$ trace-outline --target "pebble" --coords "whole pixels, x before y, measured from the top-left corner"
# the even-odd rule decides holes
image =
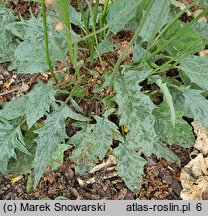
[[[173,183],[173,179],[171,175],[167,173],[165,174],[164,175],[162,178],[166,183],[171,185]]]
[[[176,181],[173,181],[172,185],[171,185],[174,192],[179,196],[182,189],[182,187],[180,183]]]
[[[19,187],[17,190],[17,194],[18,192],[20,196],[23,192],[23,189]]]
[[[70,168],[66,171],[68,171],[68,175],[69,179],[74,179],[75,175],[74,177],[74,171]]]
[[[8,188],[4,188],[0,189],[0,195],[3,195],[7,189]]]
[[[12,185],[8,184],[6,186],[8,189],[12,187],[10,186]]]
[[[125,187],[126,186],[122,183],[117,183],[116,185],[116,189],[120,190],[121,189]]]

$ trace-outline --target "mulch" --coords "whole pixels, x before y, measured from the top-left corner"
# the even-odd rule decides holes
[[[20,180],[12,184],[11,179],[0,174],[0,199],[5,200],[15,199],[32,200],[37,200],[47,198],[54,199],[58,196],[63,196],[69,199],[74,200],[80,199],[83,200],[98,200],[102,199],[117,200],[180,200],[180,193],[182,189],[180,181],[180,174],[181,168],[189,162],[189,153],[190,149],[183,149],[174,144],[171,148],[181,159],[181,167],[174,163],[169,163],[163,159],[158,159],[153,155],[148,159],[148,163],[145,167],[143,181],[141,191],[137,194],[135,194],[128,189],[121,178],[116,175],[112,175],[104,168],[92,174],[87,174],[83,176],[78,176],[75,172],[73,163],[68,158],[68,154],[71,152],[66,152],[64,163],[55,171],[43,176],[37,188],[27,193],[27,186],[28,176],[32,175],[31,173],[23,176]],[[41,75],[18,75],[15,71],[11,72],[6,71],[8,64],[0,64],[0,104],[11,100],[18,96],[18,89],[23,89],[25,82],[28,86],[27,92]],[[27,20],[30,16],[30,8],[34,15],[38,14],[38,4],[27,1],[11,1],[6,5],[11,8],[12,8],[15,14],[20,14]],[[88,107],[85,103],[83,106],[87,106],[86,109],[90,109],[89,113],[92,111],[91,107],[96,107],[96,99],[88,103]],[[96,80],[88,79],[89,84],[90,88],[98,81]],[[13,82],[9,87],[4,85],[5,83],[9,83],[13,78]],[[109,57],[116,57],[109,53]],[[91,178],[95,181],[90,182]],[[72,3],[77,3],[73,1]],[[91,87],[90,85],[93,82]]]

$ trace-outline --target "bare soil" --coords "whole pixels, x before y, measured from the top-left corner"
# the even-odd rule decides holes
[[[149,163],[145,166],[142,188],[139,194],[135,194],[128,189],[121,178],[116,175],[116,168],[110,170],[103,168],[91,174],[87,174],[81,177],[74,173],[74,164],[67,158],[71,153],[69,149],[65,154],[64,162],[59,169],[54,172],[50,173],[42,178],[37,188],[30,192],[26,190],[28,177],[32,174],[25,175],[18,181],[11,183],[11,178],[0,175],[0,199],[8,200],[11,199],[22,199],[33,200],[43,199],[47,197],[54,199],[58,196],[63,196],[69,199],[96,200],[104,199],[115,200],[133,200],[137,199],[144,200],[176,200],[180,199],[180,193],[182,189],[180,181],[180,174],[181,168],[189,162],[189,149],[183,149],[175,145],[170,148],[181,158],[181,167],[173,163],[169,163],[163,159],[157,159],[154,155],[147,159]],[[19,95],[19,89],[26,93],[36,83],[38,78],[46,81],[51,78],[48,74],[26,75],[18,75],[15,71],[11,72],[7,71],[7,64],[0,64],[0,104],[12,100]],[[87,84],[86,95],[90,98],[93,94],[94,85],[99,81],[101,75],[112,67],[111,63],[116,60],[119,50],[116,53],[112,53],[106,54],[104,65],[94,64],[94,70],[99,71],[99,75],[90,76],[89,73],[86,80]],[[38,14],[38,4],[25,1],[12,1],[8,3],[8,7],[12,8],[16,14],[20,14],[26,19],[30,18],[29,9],[31,7],[34,14]],[[102,113],[102,106],[98,98],[104,95],[112,95],[113,92],[108,91],[106,92],[101,92],[97,99],[89,100],[88,102],[78,101],[80,106],[84,108],[86,116],[93,111],[97,114]],[[121,32],[115,39],[121,46],[121,51],[132,35],[132,33]],[[130,53],[124,59],[127,63],[130,59]],[[69,129],[68,134],[74,134],[73,129]],[[71,2],[76,5],[76,1]],[[158,95],[159,101],[161,95]]]

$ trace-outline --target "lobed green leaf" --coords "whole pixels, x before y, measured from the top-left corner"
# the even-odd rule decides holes
[[[137,70],[123,70],[124,76],[114,82],[114,88],[117,95],[113,98],[118,105],[118,114],[120,118],[119,123],[121,127],[125,125],[128,127],[129,131],[126,137],[127,141],[131,143],[132,146],[134,146],[135,150],[140,151],[147,155],[151,155],[154,142],[158,139],[157,138],[154,127],[155,118],[152,112],[155,107],[153,103],[150,98],[140,91],[141,89],[138,83],[144,80],[151,70],[150,68],[141,68]]]
[[[137,13],[138,18],[136,19],[141,20],[140,26],[141,24],[141,29],[139,34],[144,42],[148,42],[150,45],[156,35],[166,23],[167,23],[168,19],[170,4],[170,0],[165,0],[145,1],[147,0],[143,1],[146,4],[144,8],[140,7],[142,4],[138,6]],[[138,13],[138,9],[139,11],[139,16]]]
[[[182,147],[192,147],[195,141],[195,139],[194,135],[192,131],[192,127],[182,118],[183,116],[183,112],[179,111],[176,110],[175,115],[176,113],[176,118],[175,127],[171,124],[169,108],[167,104],[164,102],[159,105],[159,107],[154,109],[153,113],[155,117],[156,121],[155,122],[155,130],[157,135],[160,139],[161,141],[166,143],[169,144],[176,144]]]
[[[65,122],[66,118],[71,117],[69,118],[74,118],[77,120],[83,121],[83,119],[87,120],[86,119],[80,115],[80,118],[78,118],[79,115],[75,113],[71,110],[69,108],[66,104],[61,104],[61,106],[57,108],[54,112],[48,115],[43,127],[37,130],[36,133],[39,135],[36,139],[37,144],[37,148],[35,157],[34,162],[35,160],[35,167],[34,174],[35,172],[34,183],[34,187],[36,187],[39,181],[47,166],[51,161],[51,157],[54,153],[55,152],[57,147],[60,143],[64,142],[65,138],[69,138],[68,137],[65,131]]]
[[[73,144],[75,147],[70,158],[76,163],[76,172],[81,173],[79,174],[84,174],[92,168],[98,161],[99,160],[103,160],[107,152],[108,151],[113,139],[114,133],[117,128],[115,124],[108,120],[108,116],[111,114],[112,110],[107,110],[103,115],[102,117],[97,116],[93,116],[97,123],[93,124],[83,124],[81,125],[82,129],[79,131],[69,139],[69,143]]]
[[[106,19],[108,24],[111,24],[110,29],[110,31],[114,33],[115,34],[124,28],[127,23],[135,16],[137,6],[143,1],[141,0],[127,0],[129,1],[124,0],[120,0],[110,4],[108,13]]]
[[[38,135],[34,133],[34,130],[38,129],[40,126],[41,125],[36,124],[30,129],[29,130],[27,126],[26,125],[25,130],[22,126],[22,131],[24,135],[25,146],[30,153],[31,154],[26,154],[23,152],[17,149],[16,152],[16,158],[11,158],[8,164],[8,173],[14,176],[16,176],[26,174],[30,172],[34,167],[34,163],[33,162],[37,145],[35,141],[35,139],[37,136]]]
[[[207,83],[208,77],[208,60],[207,58],[193,55],[190,55],[180,61],[181,67],[181,73],[185,73],[185,74],[191,81],[191,83],[194,83],[201,87],[202,89],[207,90],[208,90],[208,81]]]
[[[184,105],[184,110],[185,108],[186,112],[191,113],[193,118],[198,121],[202,123],[207,127],[208,127],[208,100],[206,99],[201,95],[202,91],[189,88],[185,88],[187,89],[184,89],[183,94],[185,100]]]
[[[136,193],[140,191],[142,185],[143,179],[144,167],[147,162],[147,161],[140,156],[139,155],[136,151],[132,151],[129,147],[131,146],[127,143],[124,143],[115,149],[114,148],[114,153],[116,156],[118,161],[117,164],[118,173],[123,179],[128,188],[132,191]]]
[[[18,149],[23,152],[27,154],[30,154],[28,150],[26,149],[25,144],[24,138],[20,126],[21,128],[22,122],[22,118],[16,119],[12,121],[9,121],[3,118],[1,118],[0,121],[0,164],[1,164],[0,168],[0,172],[4,173],[2,174],[7,174],[7,166],[9,161],[12,157],[15,158],[16,158],[15,148],[16,149]]]

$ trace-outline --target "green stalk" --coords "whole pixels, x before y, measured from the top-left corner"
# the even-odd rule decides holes
[[[96,25],[96,23],[98,14],[99,4],[99,0],[96,0],[96,1],[93,11],[93,21],[95,27]]]
[[[120,21],[121,17],[117,16],[119,17],[117,17],[112,21],[104,26],[103,28],[96,30],[96,31],[86,35],[87,36],[82,37],[78,39],[77,40],[78,43],[82,41],[85,41],[95,35],[99,34],[108,29],[115,24]],[[128,13],[127,9],[126,12],[125,10],[122,17],[126,15]],[[133,3],[131,8],[129,8],[130,10],[135,8],[135,6]],[[79,1],[81,0],[76,0]]]
[[[62,0],[60,1],[59,2],[59,7],[60,5],[62,19],[66,28],[66,36],[68,47],[68,53],[71,61],[74,66],[75,61],[73,45],[71,35],[71,27],[70,14],[69,16],[70,12],[70,0]]]
[[[135,32],[135,33],[128,45],[119,57],[119,58],[116,64],[115,65],[113,70],[111,83],[112,85],[113,80],[115,77],[116,72],[117,72],[122,61],[124,57],[130,48],[131,46],[136,40],[139,34],[142,27],[143,26],[147,16],[148,16],[149,13],[145,13],[136,31]],[[149,11],[153,2],[150,4],[149,4],[146,10],[147,11]]]
[[[48,65],[49,70],[52,76],[56,83],[58,82],[58,81],[53,70],[51,63],[49,52],[48,34],[47,29],[47,25],[46,12],[46,8],[45,1],[43,0],[41,0],[42,5],[42,9],[43,23],[44,36],[45,46],[45,51],[46,61]]]
[[[177,59],[184,55],[185,53],[186,55],[187,50],[195,46],[193,44],[192,46],[188,48],[176,56],[172,58],[163,64],[164,65],[159,66],[149,73],[147,77],[148,78],[153,75],[165,70],[166,69],[166,65],[167,66],[172,62],[178,61],[177,60]],[[171,65],[172,68],[176,68],[181,69],[179,68],[181,67],[177,66],[178,62],[175,63]]]
[[[87,35],[89,34],[89,21],[88,23],[89,18],[85,16],[85,12],[84,12],[81,2],[81,0],[77,0],[78,7],[81,14],[82,22],[83,20],[84,26],[83,30],[86,36]],[[87,47],[90,47],[91,41],[90,43],[91,38],[86,38],[85,41]]]
[[[89,9],[89,20],[91,15],[93,18],[93,24],[92,29],[93,27],[93,34],[96,30],[96,23],[98,14],[99,0],[96,0],[95,6],[96,7],[92,9],[92,1],[90,2],[87,0],[85,1],[87,2]],[[89,46],[90,52],[90,65],[92,65],[94,60],[95,46],[99,46],[98,45],[97,35],[95,34],[92,38],[91,37],[89,42],[90,42]]]
[[[193,6],[195,5],[197,1],[196,0],[192,2],[192,3],[187,6],[174,17],[170,20],[167,24],[158,34],[154,40],[151,46],[152,47],[154,47],[157,42],[159,39],[170,26],[179,18],[182,14],[188,10]]]
[[[84,24],[84,29],[85,31],[88,30],[87,22],[86,21],[87,19],[84,13],[83,6],[82,8],[81,1],[79,0],[77,0],[78,7],[81,14],[81,17]],[[87,32],[88,34],[88,31]]]
[[[104,7],[102,11],[101,17],[99,19],[99,29],[103,28],[105,24],[105,19],[107,15],[109,7],[109,0],[105,0],[104,5]],[[99,34],[99,40],[100,42],[105,35],[105,32],[103,32]]]
[[[175,35],[170,39],[172,40],[169,40],[161,46],[155,50],[155,51],[145,58],[142,62],[143,63],[147,61],[153,57],[161,51],[173,41],[180,35],[178,34],[176,35]],[[184,31],[185,31],[189,28],[195,23],[202,17],[205,15],[208,10],[208,7],[206,7],[196,18],[189,23],[183,28],[178,31],[181,33],[181,37],[184,33]]]

